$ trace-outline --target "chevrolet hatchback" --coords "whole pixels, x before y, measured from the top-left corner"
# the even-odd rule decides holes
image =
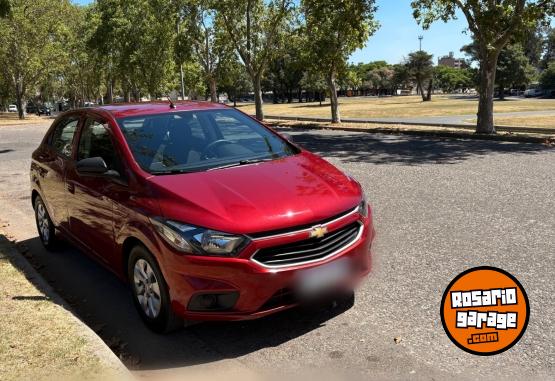
[[[40,239],[47,248],[53,248],[58,232],[129,283],[137,310],[148,327],[160,333],[181,326],[184,320],[241,320],[258,318],[302,304],[305,300],[336,290],[351,290],[371,271],[371,243],[374,236],[371,213],[359,184],[323,159],[305,150],[246,114],[223,105],[202,102],[162,103],[99,106],[68,112],[58,117],[33,155],[30,173],[33,205]]]

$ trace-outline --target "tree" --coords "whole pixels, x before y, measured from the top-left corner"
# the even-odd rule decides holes
[[[543,71],[540,77],[540,84],[543,90],[550,90],[552,91],[555,90],[555,62],[551,62],[548,67],[548,68]]]
[[[431,93],[433,89],[433,62],[432,60],[433,56],[423,51],[409,53],[409,58],[406,64],[411,77],[417,84],[417,88],[422,97],[423,101],[431,101]]]
[[[193,59],[199,62],[203,70],[205,79],[209,89],[211,102],[218,102],[217,80],[222,69],[227,56],[231,54],[228,44],[225,43],[226,36],[215,27],[215,11],[211,8],[211,1],[207,0],[195,0],[184,3],[186,9],[183,13],[187,14],[185,26],[181,31],[182,35],[178,37],[183,41],[187,41],[192,51]]]
[[[434,76],[436,82],[435,86],[440,89],[445,93],[451,93],[458,89],[467,88],[472,86],[472,74],[470,70],[465,68],[453,68],[448,66],[440,65],[433,70],[435,71]]]
[[[376,10],[375,0],[347,0],[343,1],[329,0],[302,0],[301,4],[306,24],[306,35],[308,43],[307,49],[311,57],[310,61],[316,70],[322,73],[325,77],[330,94],[332,123],[341,123],[337,93],[337,77],[347,68],[347,58],[357,49],[363,47],[368,39],[378,27],[378,23],[374,19],[374,14]]]
[[[398,88],[405,88],[410,86],[410,73],[408,68],[406,64],[401,63],[393,65],[392,88],[394,93]]]
[[[120,0],[98,0],[96,4],[100,20],[97,27],[89,41],[89,46],[94,49],[99,56],[103,58],[103,63],[107,68],[107,75],[110,89],[118,82],[123,92],[125,101],[129,101],[132,95],[135,100],[141,100],[141,94],[146,93],[152,96],[159,94],[166,94],[170,89],[175,87],[175,66],[173,49],[175,45],[175,23],[167,20],[176,20],[177,16],[174,3],[163,0],[138,0],[134,1]]]
[[[236,107],[237,97],[242,94],[246,94],[252,90],[252,83],[245,70],[245,67],[234,57],[227,60],[218,73],[218,80],[220,85],[220,89],[228,95],[228,98],[232,98],[235,107]]]
[[[495,77],[495,84],[498,88],[499,92],[499,98],[503,101],[505,94],[505,89],[521,87],[528,85],[531,81],[535,74],[536,70],[530,63],[528,58],[525,54],[522,45],[514,43],[504,47],[499,54]],[[465,52],[474,61],[478,60],[477,44],[473,43],[460,49]]]
[[[53,0],[11,0],[9,4],[9,11],[4,18],[0,18],[0,68],[12,91],[16,98],[16,102],[20,119],[24,119],[28,93],[34,91],[40,81],[52,72],[60,62],[59,58],[63,51],[63,47],[60,43],[60,37],[64,32],[64,18],[71,6],[68,0],[59,1]]]
[[[509,42],[511,38],[523,34],[526,30],[535,26],[538,21],[545,20],[547,16],[555,14],[555,2],[551,0],[454,0],[412,0],[414,18],[427,29],[434,21],[439,20],[447,21],[456,17],[456,10],[460,9],[467,20],[469,29],[478,46],[478,54],[480,66],[480,91],[476,132],[490,134],[495,133],[493,118],[493,103],[495,79],[498,58],[501,51]]]
[[[276,43],[287,19],[291,12],[293,4],[293,0],[274,0],[269,2],[262,0],[221,0],[213,4],[216,13],[216,24],[219,29],[225,30],[234,49],[240,57],[253,84],[255,98],[256,116],[260,121],[264,119],[261,80],[272,56],[275,52]]]
[[[545,49],[543,57],[541,63],[541,67],[545,69],[549,66],[550,62],[555,61],[555,28],[551,28],[546,35],[545,42]]]
[[[296,23],[287,26],[285,31],[281,35],[276,47],[277,51],[269,65],[266,78],[268,87],[273,92],[274,98],[274,103],[284,99],[289,103],[293,102],[294,92],[301,102],[302,94],[301,81],[306,69],[306,51],[305,53],[306,39]]]

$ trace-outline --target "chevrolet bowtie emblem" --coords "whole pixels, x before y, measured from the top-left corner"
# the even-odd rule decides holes
[[[322,226],[315,226],[310,232],[310,238],[322,238],[326,233],[327,235],[327,228]]]

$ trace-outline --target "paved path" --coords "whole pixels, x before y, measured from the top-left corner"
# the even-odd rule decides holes
[[[143,370],[142,376],[157,379],[166,376],[181,379],[193,369],[215,369],[227,375],[235,371],[292,371],[300,378],[304,369],[329,376],[339,374],[354,380],[359,375],[367,379],[492,379],[501,377],[515,379],[549,379],[555,373],[555,281],[555,238],[555,149],[536,144],[427,138],[333,131],[292,131],[294,140],[325,157],[361,181],[374,210],[378,236],[373,274],[357,293],[354,306],[344,311],[348,306],[313,314],[303,314],[295,311],[256,321],[241,323],[201,324],[168,336],[154,335],[144,327],[135,313],[127,290],[114,276],[68,245],[56,253],[46,253],[39,244],[32,218],[28,187],[29,156],[44,133],[44,125],[0,129],[0,217],[10,220],[12,232],[30,248],[36,267],[72,305],[82,319],[100,333],[101,337],[122,355],[130,367]],[[449,282],[463,270],[480,265],[499,266],[515,275],[525,287],[531,302],[530,326],[520,343],[507,352],[493,357],[472,356],[455,347],[443,333],[438,312],[442,293]]]
[[[463,115],[440,116],[416,117],[401,117],[379,118],[372,118],[371,120],[375,122],[392,122],[415,123],[444,124],[466,124],[473,125],[474,123],[468,121],[471,120],[476,119],[476,114],[467,114]],[[555,116],[555,110],[546,110],[544,111],[525,111],[517,112],[495,113],[494,116],[498,118],[505,117],[515,117],[538,116]],[[366,121],[370,119],[350,118],[348,119],[358,119],[362,121]],[[554,130],[555,128],[555,120],[554,122]]]

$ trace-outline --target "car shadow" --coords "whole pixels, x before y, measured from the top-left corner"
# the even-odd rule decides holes
[[[19,250],[39,273],[68,304],[75,315],[96,332],[130,369],[153,370],[202,364],[225,359],[233,359],[266,347],[276,346],[323,326],[327,321],[351,308],[354,302],[354,298],[344,298],[336,303],[317,310],[295,309],[257,320],[240,322],[199,323],[166,335],[156,334],[147,329],[136,312],[127,286],[113,274],[95,261],[68,243],[62,242],[53,252],[44,249],[38,237],[17,243]]]
[[[494,154],[536,154],[555,149],[554,147],[545,144],[472,139],[462,139],[447,137],[415,136],[398,134],[391,135],[359,132],[342,132],[324,133],[320,130],[312,130],[305,128],[285,128],[281,127],[276,130],[290,134],[294,142],[313,152],[324,156],[338,159],[344,162],[365,163],[380,165],[406,165],[443,164],[455,164],[473,157]]]

